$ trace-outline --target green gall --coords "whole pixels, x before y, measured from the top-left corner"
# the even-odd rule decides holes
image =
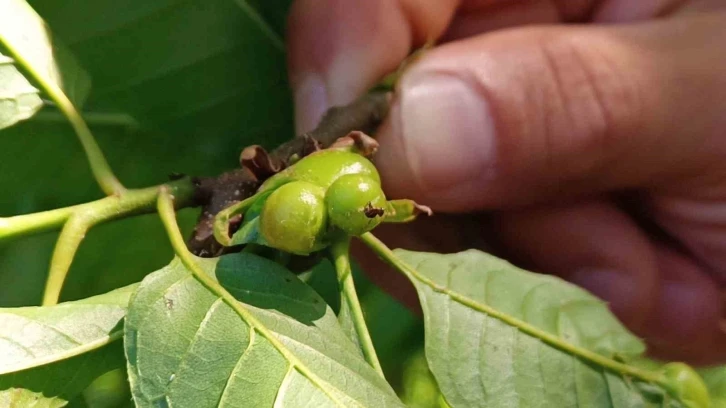
[[[327,228],[327,214],[324,203],[325,189],[317,185],[303,181],[297,181],[282,185],[270,194],[263,206],[260,215],[260,233],[269,246],[284,251],[300,255],[305,255],[323,248],[322,240]]]
[[[328,189],[325,195],[325,203],[331,224],[351,236],[358,236],[373,229],[383,221],[387,202],[384,194],[378,181],[366,175],[356,174],[347,174],[339,177]]]
[[[301,159],[297,162],[269,179],[260,187],[259,191],[274,189],[291,180],[306,181],[328,189],[336,179],[344,175],[351,174],[359,174],[368,176],[380,184],[380,177],[373,163],[361,155],[351,152],[342,150],[330,149],[315,152]]]
[[[706,386],[699,374],[689,366],[683,363],[670,363],[661,368],[667,382],[667,386],[674,395],[689,408],[707,408],[711,406],[710,396]]]

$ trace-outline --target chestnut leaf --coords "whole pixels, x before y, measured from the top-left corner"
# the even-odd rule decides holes
[[[245,313],[239,313],[196,279],[179,260],[148,276],[141,284],[130,305],[125,327],[125,342],[132,393],[138,407],[150,407],[162,404],[178,407],[229,407],[233,406],[398,407],[403,406],[389,385],[364,359],[360,351],[343,332],[334,313],[316,292],[279,264],[251,253],[239,253],[212,259],[196,258],[199,266],[234,296]]]
[[[122,327],[128,301],[137,285],[132,285],[102,295],[48,307],[25,307],[0,309],[0,393],[0,406],[37,406],[60,407],[81,393],[94,379],[108,371],[125,366],[121,344]]]
[[[424,313],[426,336],[426,354],[431,369],[448,403],[453,407],[485,407],[493,408],[519,406],[602,407],[685,406],[655,381],[646,381],[630,372],[627,361],[644,353],[644,344],[627,330],[610,312],[605,303],[583,290],[556,277],[532,273],[518,268],[505,261],[476,250],[446,255],[395,250],[395,255],[406,266],[404,271],[416,286]],[[659,379],[658,373],[648,373],[652,379]]]

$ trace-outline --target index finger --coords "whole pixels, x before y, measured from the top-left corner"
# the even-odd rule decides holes
[[[295,93],[296,121],[299,132],[309,131],[328,107],[348,103],[385,75],[395,69],[414,47],[441,36],[455,13],[460,0],[298,0],[293,3],[288,22],[288,62],[290,74],[290,81]]]

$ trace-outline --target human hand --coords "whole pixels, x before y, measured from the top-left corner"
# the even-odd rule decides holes
[[[412,198],[440,213],[460,214],[416,223],[385,236],[390,245],[422,250],[449,251],[481,245],[493,237],[496,247],[517,263],[534,270],[557,274],[601,296],[632,331],[646,339],[655,356],[697,363],[726,362],[726,324],[724,298],[726,283],[726,10],[724,1],[642,0],[524,0],[297,0],[292,7],[288,31],[290,76],[294,88],[298,131],[309,130],[329,106],[348,103],[396,67],[412,49],[433,38],[439,44],[408,69],[400,82],[390,116],[377,135],[382,147],[376,157],[388,196]],[[412,299],[398,277],[369,257],[364,260],[376,281],[406,299]]]

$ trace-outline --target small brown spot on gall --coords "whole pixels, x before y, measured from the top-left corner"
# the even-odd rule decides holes
[[[364,208],[364,215],[368,218],[374,218],[378,216],[382,216],[385,214],[385,210],[383,208],[379,208],[373,207],[371,202],[368,202]]]

